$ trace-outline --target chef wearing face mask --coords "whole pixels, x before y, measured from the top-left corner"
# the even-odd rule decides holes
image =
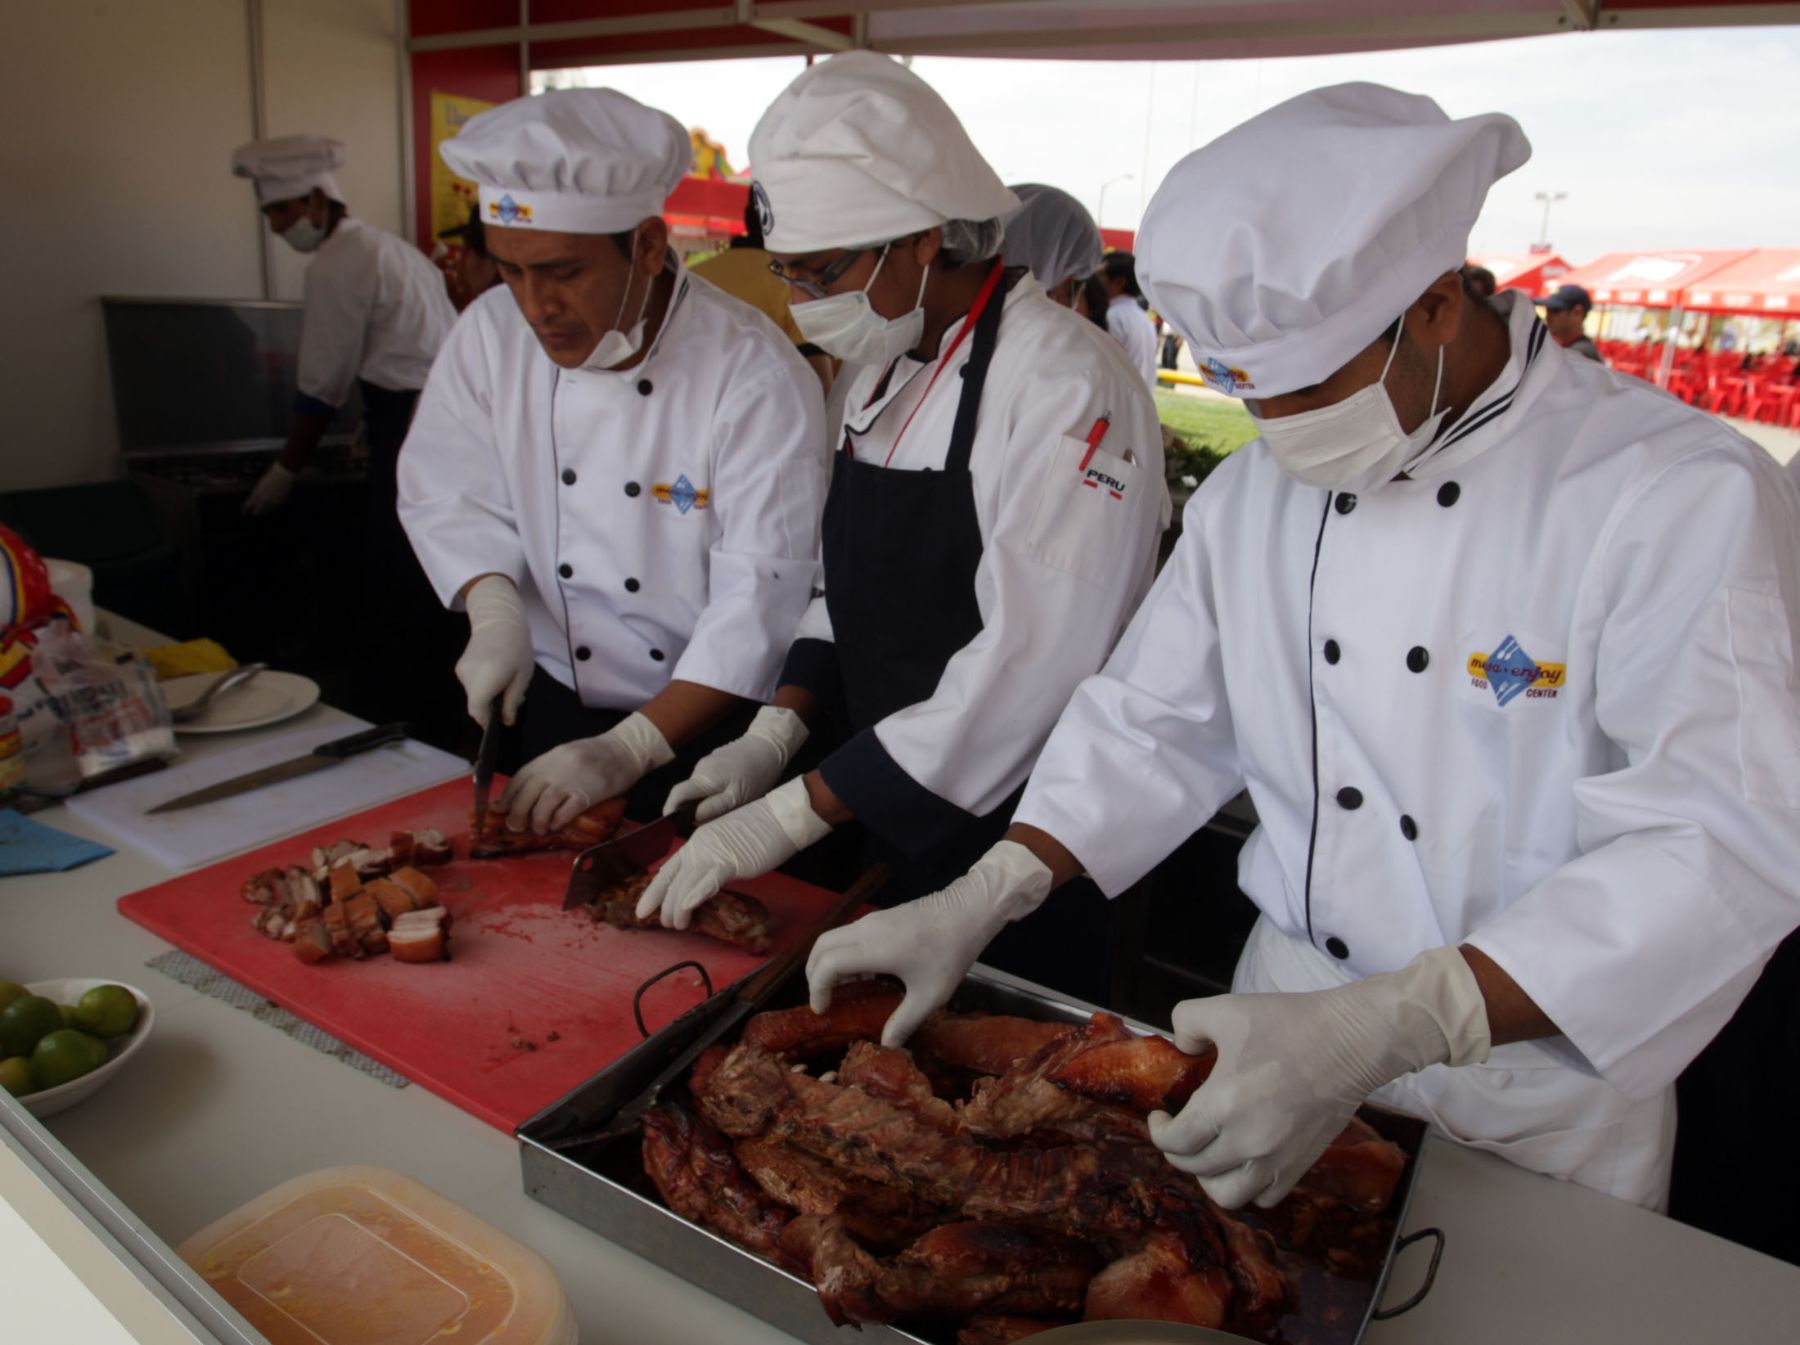
[[[1022,205],[1005,220],[1004,256],[1009,266],[1026,266],[1042,285],[1052,301],[1073,309],[1082,283],[1101,265],[1105,246],[1096,224],[1078,200],[1058,188],[1039,184],[1017,184],[1010,188]]]
[[[297,376],[297,394],[287,443],[250,495],[244,511],[259,515],[281,506],[299,472],[356,385],[360,385],[372,457],[384,457],[389,473],[419,389],[456,316],[439,274],[422,252],[402,239],[349,216],[335,173],[345,160],[345,145],[318,135],[295,135],[247,143],[233,152],[232,172],[253,181],[259,206],[271,230],[296,251],[312,256],[305,279],[305,309]]]
[[[1177,1005],[1176,1044],[1220,1051],[1213,1073],[1179,1115],[1152,1118],[1152,1138],[1225,1206],[1278,1201],[1368,1095],[1420,1114],[1450,1137],[1652,1208],[1667,1196],[1675,1077],[1726,1020],[1800,910],[1800,710],[1793,673],[1800,604],[1800,498],[1769,457],[1716,421],[1556,347],[1521,296],[1466,298],[1457,269],[1488,188],[1529,156],[1520,128],[1501,114],[1450,121],[1431,100],[1363,83],[1310,92],[1256,117],[1181,162],[1155,195],[1138,237],[1145,284],[1219,390],[1246,399],[1263,437],[1225,461],[1192,500],[1182,542],[1106,668],[1079,688],[1040,758],[1009,835],[967,875],[911,912],[880,913],[820,939],[808,965],[816,1008],[847,974],[898,971],[910,991],[886,1038],[902,1039],[949,991],[988,936],[1080,870],[1120,893],[1246,785],[1261,821],[1239,859],[1239,884],[1262,910],[1229,995]]]
[[[527,761],[501,800],[511,826],[555,830],[590,805],[628,791],[707,737],[740,702],[766,700],[813,583],[824,480],[816,445],[823,432],[820,384],[767,319],[679,266],[660,210],[690,164],[689,136],[671,116],[604,89],[562,91],[515,101],[473,118],[440,150],[448,165],[477,183],[486,245],[505,283],[469,305],[434,370],[401,461],[401,517],[441,597],[469,614],[469,643],[457,667],[472,717],[485,724],[497,697],[505,722],[520,721],[516,756]],[[646,782],[630,805],[652,814],[678,773]]]
[[[824,518],[823,585],[789,654],[780,692],[743,739],[706,758],[668,804],[700,799],[704,825],[656,878],[638,909],[677,927],[726,882],[774,868],[854,816],[900,868],[888,899],[926,891],[998,836],[1039,745],[1074,686],[1099,665],[1148,584],[1167,507],[1158,424],[1144,386],[1108,339],[998,259],[1002,219],[1019,204],[977,152],[953,113],[922,80],[886,56],[859,52],[835,57],[803,73],[763,116],[751,139],[770,252],[794,289],[793,315],[808,339],[863,370],[852,389]],[[1104,937],[1105,904],[1096,893],[1070,890],[1057,921],[1026,932],[1016,953],[1053,982],[1058,960],[1091,979],[1095,964],[1068,952]],[[770,791],[806,735],[814,707],[842,698],[851,735],[817,770]]]
[[[418,247],[349,215],[335,172],[346,159],[343,144],[317,135],[295,135],[245,144],[233,152],[232,171],[253,181],[259,206],[273,233],[312,260],[306,269],[303,325],[296,376],[297,392],[286,443],[245,500],[244,513],[264,515],[283,506],[299,473],[354,389],[360,397],[369,469],[363,540],[364,568],[375,579],[354,599],[360,606],[356,643],[383,651],[359,662],[350,708],[377,720],[408,718],[423,736],[438,738],[454,728],[454,703],[435,713],[445,698],[431,692],[431,674],[455,638],[446,618],[433,618],[430,590],[396,518],[395,462],[432,362],[457,318],[440,274]]]

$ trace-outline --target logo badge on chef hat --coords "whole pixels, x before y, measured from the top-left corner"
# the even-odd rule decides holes
[[[1200,370],[1205,379],[1220,391],[1229,395],[1244,391],[1253,390],[1255,386],[1245,371],[1228,365],[1216,357],[1209,356]]]
[[[517,202],[508,192],[497,202],[489,201],[489,215],[504,226],[513,226],[519,223],[529,224],[532,216],[532,209],[530,205]]]
[[[751,189],[751,198],[756,214],[760,230],[765,237],[772,232],[774,225],[774,217],[771,204],[765,188],[760,182],[753,182]]]

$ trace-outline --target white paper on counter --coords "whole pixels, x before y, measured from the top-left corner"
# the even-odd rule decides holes
[[[417,741],[384,745],[306,775],[196,807],[149,816],[147,810],[176,797],[305,754],[318,745],[371,727],[360,720],[348,719],[261,739],[238,750],[212,755],[68,799],[67,808],[173,869],[190,869],[430,787],[471,771],[470,763]]]

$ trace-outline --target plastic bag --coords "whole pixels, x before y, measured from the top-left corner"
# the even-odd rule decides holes
[[[174,757],[177,752],[171,717],[152,665],[136,652],[105,644],[58,620],[41,632],[33,658],[33,679],[42,687],[56,732],[47,736],[61,738],[80,778],[84,778],[151,757]],[[38,744],[27,734],[28,751]]]

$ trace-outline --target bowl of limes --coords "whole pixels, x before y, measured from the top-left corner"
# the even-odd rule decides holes
[[[105,1084],[143,1044],[153,1026],[154,1012],[149,999],[135,987],[95,978],[66,978],[22,984],[0,981],[0,1086],[18,1098],[25,1108],[39,1118],[51,1116],[86,1099]]]

